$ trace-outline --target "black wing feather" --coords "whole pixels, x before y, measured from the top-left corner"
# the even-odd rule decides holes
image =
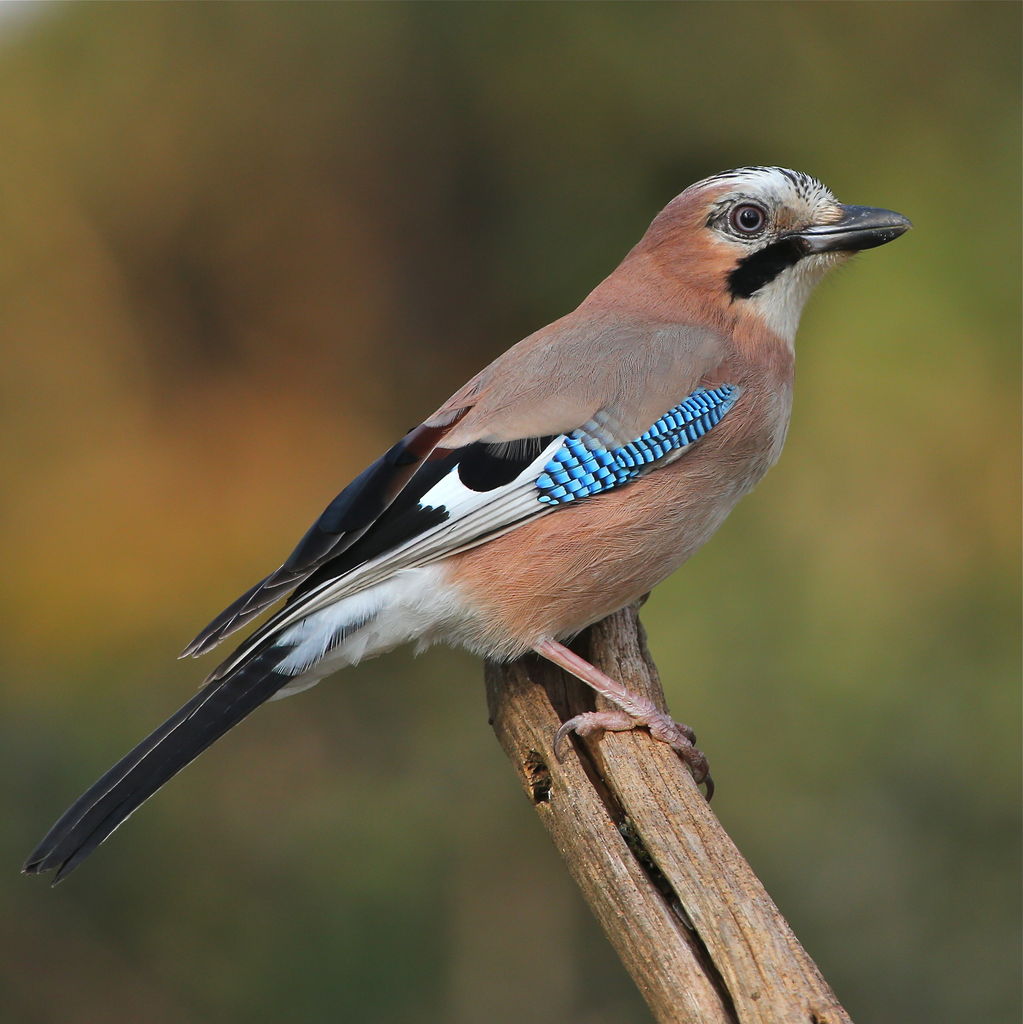
[[[459,481],[470,490],[482,492],[498,489],[514,480],[555,438],[548,436],[503,443],[476,442],[455,450],[437,449],[431,459],[419,468],[413,478],[401,493],[352,546],[338,552],[302,581],[287,604],[291,605],[328,580],[339,577],[448,519],[448,512],[444,507],[420,506],[420,499],[448,473],[457,468]]]
[[[462,412],[442,426],[422,425],[412,430],[379,459],[361,473],[337,495],[307,532],[283,565],[251,588],[209,623],[184,650],[181,657],[198,656],[213,648],[223,639],[255,618],[328,561],[355,544],[391,504],[435,449],[439,441],[461,418]]]

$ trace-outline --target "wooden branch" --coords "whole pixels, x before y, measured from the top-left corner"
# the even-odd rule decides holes
[[[561,765],[553,757],[552,740],[562,720],[594,705],[591,690],[541,658],[530,656],[508,665],[489,663],[485,670],[491,721],[541,819],[604,930],[659,1022],[711,1024],[851,1024],[850,1019],[719,822],[676,754],[642,730],[580,741]],[[592,663],[664,708],[665,698],[635,609],[630,607],[589,628],[572,646]]]

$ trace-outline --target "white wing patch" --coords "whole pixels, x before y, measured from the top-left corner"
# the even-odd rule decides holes
[[[507,485],[487,491],[474,491],[461,483],[456,465],[421,498],[419,508],[446,508],[447,519],[336,578],[327,580],[275,615],[234,654],[229,663],[217,669],[219,675],[228,672],[270,634],[275,632],[282,642],[299,644],[280,667],[284,671],[301,671],[316,659],[310,656],[319,644],[321,658],[345,623],[372,613],[378,601],[385,599],[377,586],[403,570],[422,566],[474,546],[529,519],[550,513],[555,509],[540,502],[535,482],[552,456],[565,442],[564,434],[557,437]],[[359,593],[366,592],[364,605],[354,617],[355,608],[329,624],[317,614]],[[308,628],[302,621],[309,619]]]
[[[461,483],[455,470],[445,476],[421,500],[420,507],[436,507],[442,503],[448,510],[448,519],[335,580],[328,581],[307,595],[308,600],[292,613],[291,620],[334,600],[379,581],[399,569],[425,564],[460,550],[498,531],[549,511],[537,499],[536,480],[546,464],[564,442],[564,436],[558,436],[510,483],[498,489],[483,492],[471,490]]]

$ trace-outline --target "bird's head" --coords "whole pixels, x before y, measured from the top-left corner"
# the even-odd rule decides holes
[[[907,218],[888,209],[843,205],[820,181],[802,172],[776,167],[747,167],[721,173],[690,186],[666,207],[654,222],[636,251],[655,258],[660,267],[734,317],[754,317],[789,343],[794,337],[802,309],[812,290],[828,270],[858,251],[882,245],[900,236],[912,226]]]

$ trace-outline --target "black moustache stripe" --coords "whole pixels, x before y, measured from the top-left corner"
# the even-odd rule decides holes
[[[781,272],[797,263],[804,254],[798,243],[792,239],[781,239],[742,259],[728,275],[728,288],[732,299],[742,298],[747,299],[777,277]]]

